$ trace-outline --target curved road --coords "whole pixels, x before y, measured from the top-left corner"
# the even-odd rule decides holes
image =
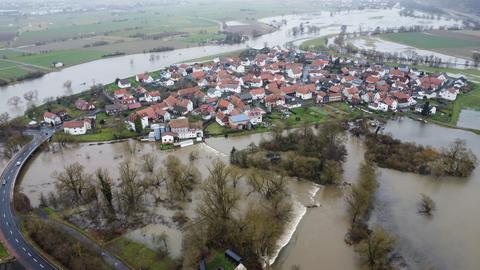
[[[46,269],[50,270],[57,269],[33,249],[23,237],[14,215],[14,211],[12,207],[13,193],[15,182],[22,166],[30,156],[39,146],[53,135],[53,131],[49,130],[44,130],[40,131],[29,131],[28,134],[33,136],[33,139],[18,152],[15,155],[6,166],[1,176],[0,197],[1,197],[0,206],[0,211],[1,219],[0,226],[1,236],[9,252],[27,269]]]
[[[15,182],[22,167],[27,160],[38,147],[53,136],[55,130],[49,129],[42,129],[38,130],[30,130],[24,133],[33,137],[33,139],[11,158],[1,175],[0,182],[0,237],[3,241],[10,254],[16,257],[17,261],[27,269],[38,270],[56,270],[57,268],[38,253],[24,238],[21,233],[19,226],[15,217],[12,202]],[[65,230],[78,240],[92,246],[93,250],[100,254],[109,265],[118,270],[128,270],[129,268],[117,258],[109,253],[96,243],[72,229],[64,228]]]

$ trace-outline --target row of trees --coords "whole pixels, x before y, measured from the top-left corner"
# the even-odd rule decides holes
[[[272,172],[253,170],[245,175],[241,175],[239,170],[222,162],[217,159],[209,170],[210,174],[207,180],[202,186],[202,196],[201,201],[196,211],[197,217],[186,228],[186,233],[184,239],[184,269],[196,269],[199,261],[211,251],[217,249],[222,250],[231,247],[243,257],[243,262],[248,269],[260,269],[263,265],[268,264],[268,260],[278,248],[276,243],[283,232],[285,224],[290,220],[292,208],[287,191],[285,178]],[[236,186],[239,179],[245,179],[250,190],[246,196],[250,197],[259,202],[248,206],[246,211],[239,211],[240,201],[244,199]]]
[[[442,148],[440,152],[430,147],[425,147],[410,143],[401,142],[400,140],[394,139],[390,135],[374,134],[369,134],[366,138],[367,152],[366,154],[368,159],[374,162],[381,167],[390,168],[398,170],[423,174],[432,174],[436,176],[447,176],[468,177],[476,167],[478,163],[477,158],[473,152],[467,148],[464,140],[457,139],[447,147]]]
[[[62,230],[55,227],[55,225],[48,222],[29,218],[24,220],[24,224],[29,236],[40,248],[51,256],[67,269],[76,270],[84,270],[88,269],[103,270],[112,269],[107,265],[106,265],[101,256],[87,247],[82,243],[71,236]]]
[[[76,209],[88,209],[88,216],[93,223],[108,225],[115,221],[121,222],[128,226],[141,220],[148,199],[158,202],[163,201],[172,204],[189,199],[190,193],[194,186],[200,179],[200,172],[191,164],[184,164],[176,156],[168,156],[164,162],[164,166],[160,167],[156,156],[152,154],[145,154],[140,157],[141,165],[137,165],[129,159],[120,163],[118,168],[119,176],[118,182],[114,182],[108,170],[99,168],[93,173],[87,172],[84,166],[77,162],[65,166],[64,171],[54,171],[53,176],[56,180],[56,194],[51,194],[47,197],[42,194],[41,199],[41,205],[61,209],[72,206]],[[132,154],[137,151],[130,144],[130,149]]]
[[[389,269],[389,258],[395,242],[393,238],[391,237],[379,227],[374,227],[371,231],[368,227],[367,223],[374,201],[374,195],[377,188],[375,169],[372,163],[367,162],[361,165],[360,170],[360,174],[358,183],[352,186],[350,193],[346,198],[347,208],[350,219],[351,227],[346,238],[348,242],[355,245],[355,249],[361,258],[364,265],[371,269]]]

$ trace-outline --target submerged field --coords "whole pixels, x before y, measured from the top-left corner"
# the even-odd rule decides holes
[[[383,34],[378,37],[385,40],[410,46],[421,49],[431,50],[450,55],[459,57],[470,58],[472,57],[472,52],[480,50],[480,39],[478,35],[480,31],[432,31],[428,32],[421,32],[401,33]]]

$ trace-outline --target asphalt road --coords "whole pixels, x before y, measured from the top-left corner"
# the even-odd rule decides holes
[[[5,241],[8,251],[27,269],[52,270],[57,268],[52,265],[32,248],[22,235],[16,220],[12,206],[13,192],[16,180],[20,170],[24,163],[37,148],[39,146],[53,135],[53,131],[47,130],[41,131],[29,131],[29,135],[33,136],[32,141],[26,145],[18,152],[15,155],[6,166],[1,176],[0,195],[0,226],[1,236]]]
[[[39,130],[30,130],[25,133],[30,135],[34,138],[26,145],[9,161],[1,175],[0,182],[0,236],[6,244],[6,247],[11,255],[15,256],[18,262],[27,269],[38,270],[52,270],[57,268],[51,264],[38,253],[29,244],[23,237],[14,214],[12,200],[15,182],[20,171],[25,162],[40,145],[53,136],[55,130],[46,128]],[[129,269],[124,263],[93,241],[84,236],[80,233],[66,226],[61,227],[73,237],[89,246],[103,257],[104,261],[114,269],[125,270]]]

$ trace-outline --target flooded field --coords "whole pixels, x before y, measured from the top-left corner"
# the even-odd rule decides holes
[[[380,183],[376,203],[371,222],[378,223],[394,235],[397,239],[399,249],[412,269],[461,269],[472,270],[480,268],[480,258],[477,253],[480,248],[480,218],[477,213],[480,202],[480,168],[478,167],[468,179],[462,179],[447,177],[438,179],[430,176],[423,176],[384,169],[380,169],[380,175],[378,179]],[[446,146],[456,138],[464,139],[475,154],[480,158],[480,136],[465,131],[446,128],[430,124],[425,124],[408,119],[389,122],[386,126],[385,132],[389,132],[395,137],[402,140],[440,148]],[[431,219],[416,213],[421,193],[428,195],[435,201],[437,208]]]
[[[452,67],[461,69],[465,67],[465,63],[470,60],[465,59],[432,51],[428,50],[420,49],[413,47],[389,41],[374,37],[367,37],[365,38],[359,38],[351,40],[351,43],[358,48],[366,50],[375,50],[379,52],[394,53],[398,53],[398,56],[402,56],[408,58],[415,54],[419,56],[426,57],[432,56],[440,58],[444,62],[450,62]]]
[[[457,126],[465,128],[480,129],[480,111],[468,110],[462,110],[460,114],[459,118],[457,122]]]

